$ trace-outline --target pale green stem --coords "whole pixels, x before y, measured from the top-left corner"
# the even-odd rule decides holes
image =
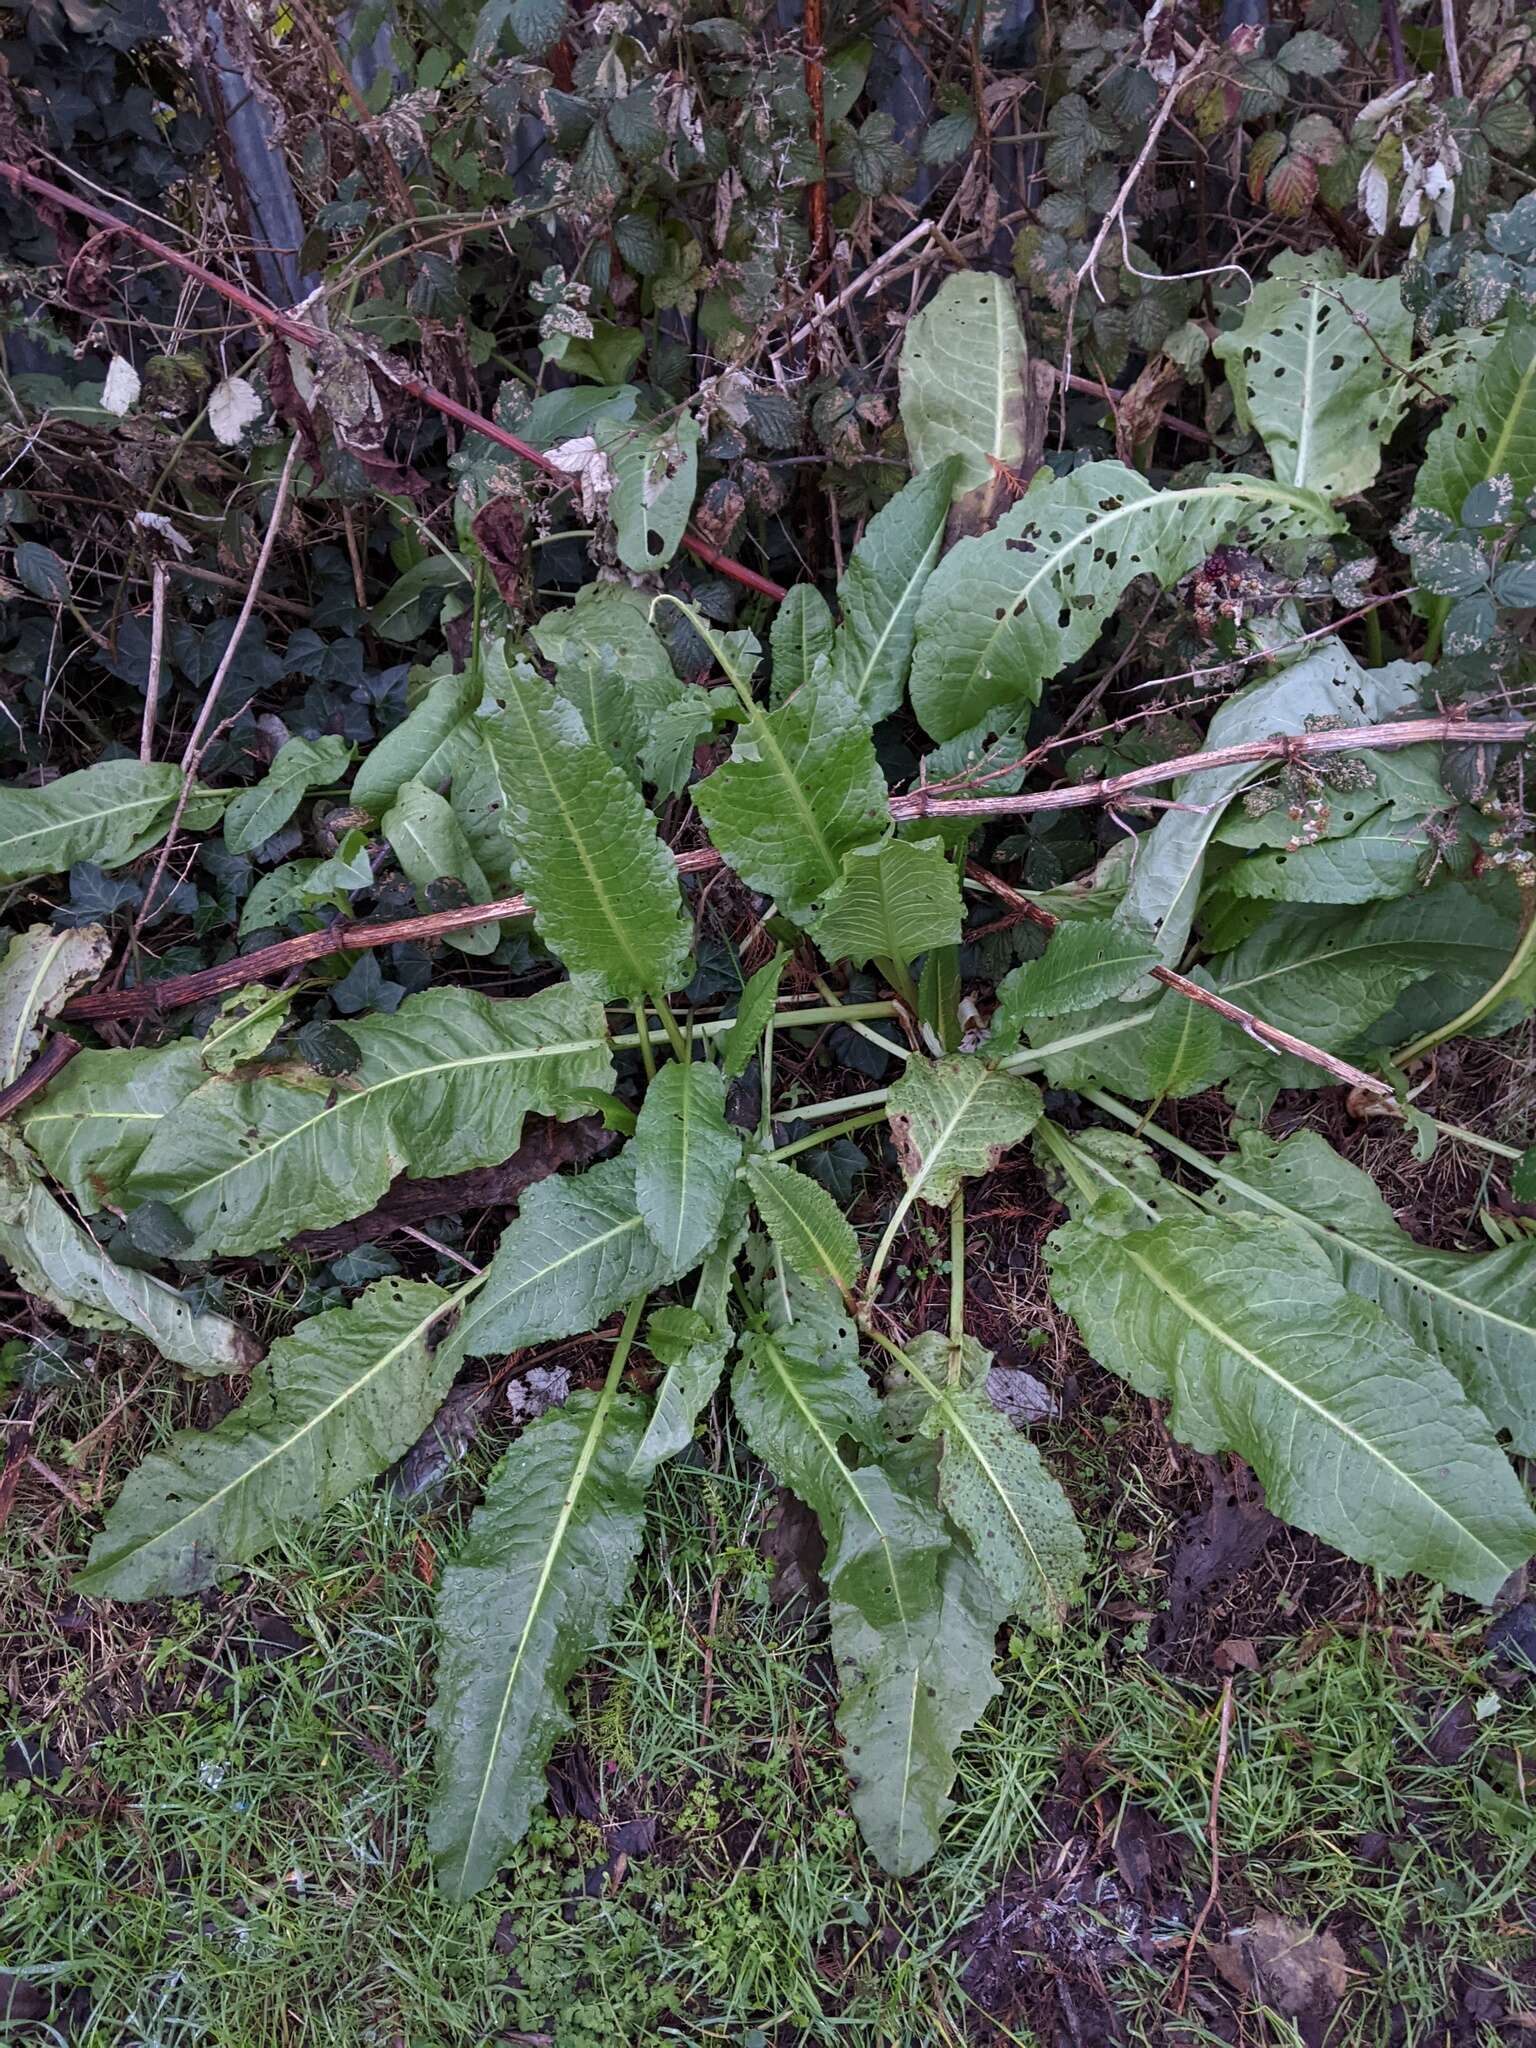
[[[819,1119],[867,1109],[882,1109],[891,1091],[885,1087],[788,1108],[781,1112],[784,1118],[799,1121],[814,1121]]]
[[[776,1012],[777,1021],[784,1028],[816,1027],[836,1023],[856,1025],[860,1020],[891,1017],[897,1014],[898,1004],[889,1000],[872,1000],[858,1004],[814,1006],[797,1009],[788,1006]],[[731,1018],[719,1018],[693,1024],[695,1035],[713,1036],[729,1032],[735,1020]],[[616,1050],[636,1049],[641,1043],[640,1033],[613,1034],[608,1042]],[[664,1027],[644,1033],[650,1045],[663,1045],[671,1042]],[[880,1039],[882,1047],[900,1053],[903,1049]]]
[[[631,1005],[637,1028],[637,1034],[633,1041],[639,1048],[647,1081],[654,1079],[657,1071],[655,1057],[652,1048],[653,1040],[646,1023],[646,1014],[643,1002],[638,999]],[[660,1042],[667,1043],[667,1033],[663,1030],[659,1035]]]
[[[949,1348],[948,1377],[951,1384],[957,1383],[961,1375],[962,1347],[965,1330],[965,1194],[963,1182],[956,1190],[950,1209],[950,1259]]]
[[[645,1303],[646,1297],[643,1293],[628,1304],[606,1375],[593,1424],[594,1431],[600,1433],[606,1411],[617,1393],[620,1379],[624,1370]]]
[[[663,1027],[667,1040],[677,1060],[686,1065],[690,1057],[688,1045],[664,996],[656,995],[651,998],[652,1004]]]
[[[831,1143],[842,1137],[884,1121],[884,1110],[877,1109],[857,1116],[851,1116],[825,1130],[813,1132],[771,1152],[766,1156],[777,1161],[786,1160],[805,1152]],[[798,1119],[798,1112],[786,1112],[787,1119]]]
[[[771,1135],[775,1025],[775,1018],[770,1016],[764,1032],[759,1061],[760,1102],[759,1109],[759,1132],[761,1140],[766,1143]]]

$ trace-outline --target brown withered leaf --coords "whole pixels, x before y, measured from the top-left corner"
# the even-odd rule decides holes
[[[1129,467],[1137,467],[1137,453],[1155,432],[1168,400],[1184,383],[1184,374],[1179,365],[1164,355],[1150,359],[1115,407],[1117,457]]]
[[[1211,1962],[1224,1980],[1238,1992],[1293,2019],[1324,2020],[1333,2012],[1348,1990],[1349,1965],[1338,1938],[1328,1931],[1316,1933],[1275,1913],[1260,1912],[1247,1928],[1236,1930],[1228,1941],[1210,1945]]]
[[[523,576],[526,557],[525,524],[521,508],[510,496],[497,496],[489,499],[473,516],[471,530],[491,572],[501,599],[511,608],[520,608],[523,600]]]

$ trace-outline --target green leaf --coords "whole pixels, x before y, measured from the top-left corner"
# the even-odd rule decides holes
[[[574,974],[591,977],[603,993],[635,999],[644,993],[662,994],[686,982],[691,930],[681,902],[675,859],[661,843],[654,819],[624,773],[590,739],[574,709],[522,666],[510,670],[498,648],[492,656],[502,673],[494,678],[507,709],[483,727],[503,797],[500,822],[512,871],[533,902],[538,933]]]
[[[812,584],[793,585],[775,615],[770,631],[772,662],[772,688],[775,701],[781,701],[809,681],[819,658],[833,656],[834,628],[831,612],[821,592]]]
[[[451,879],[461,884],[471,902],[492,902],[496,893],[476,860],[454,812],[446,800],[417,780],[403,782],[382,822],[382,830],[403,872],[418,890],[426,891],[439,880]],[[472,956],[492,952],[500,941],[501,925],[492,920],[444,936],[448,944]]]
[[[1497,477],[1509,477],[1514,502],[1523,501],[1536,486],[1536,322],[1517,305],[1506,321],[1502,335],[1469,384],[1428,439],[1414,489],[1414,505],[1439,511],[1458,522],[1464,501],[1476,487]]]
[[[324,1227],[362,1213],[379,1200],[397,1173],[436,1178],[503,1161],[517,1149],[527,1112],[566,1118],[584,1113],[580,1090],[612,1085],[603,1009],[571,984],[559,984],[526,999],[495,1001],[466,990],[440,987],[406,999],[393,1014],[373,1013],[348,1023],[363,1060],[340,1084],[305,1070],[208,1080],[158,1123],[127,1179],[126,1196],[133,1201],[160,1199],[172,1204],[193,1231],[199,1254],[252,1252],[281,1244],[303,1229]]]
[[[9,882],[62,872],[78,862],[90,862],[106,870],[118,866],[156,842],[168,824],[181,788],[182,771],[173,765],[121,760],[106,762],[63,776],[39,789],[12,785],[0,787],[0,881]]]
[[[1319,1240],[1348,1293],[1374,1303],[1445,1367],[1520,1453],[1536,1453],[1536,1240],[1520,1239],[1500,1249],[1476,1255],[1425,1248],[1404,1233],[1369,1175],[1344,1160],[1315,1132],[1301,1132],[1282,1142],[1245,1130],[1237,1153],[1204,1165],[1231,1206],[1281,1216]]]
[[[451,1384],[452,1370],[433,1355],[432,1333],[460,1297],[436,1286],[389,1277],[368,1288],[351,1304],[310,1318],[273,1346],[242,1404],[210,1432],[181,1431],[131,1473],[92,1547],[86,1572],[74,1580],[80,1591],[122,1599],[187,1595],[217,1582],[295,1528],[318,1517],[405,1452],[426,1427]]]
[[[1252,854],[1222,874],[1222,888],[1238,899],[1335,904],[1356,904],[1402,896],[1415,889],[1431,845],[1422,824],[1397,820],[1385,809],[1349,834],[1290,850]]]
[[[831,1280],[843,1294],[850,1293],[862,1264],[855,1234],[830,1194],[816,1182],[787,1164],[751,1157],[746,1166],[747,1179],[766,1230],[790,1267],[807,1279]]]
[[[208,1077],[199,1040],[182,1039],[160,1047],[82,1051],[22,1116],[22,1135],[54,1180],[64,1186],[85,1215],[112,1204],[121,1207],[133,1166],[166,1116]]]
[[[13,567],[18,581],[32,595],[46,602],[60,604],[69,598],[71,587],[68,567],[56,552],[42,544],[31,541],[22,541],[14,548]]]
[[[648,1086],[630,1153],[634,1166],[636,1198],[648,1233],[674,1269],[685,1272],[699,1261],[718,1237],[741,1159],[742,1138],[725,1119],[725,1078],[718,1067],[692,1059],[668,1063]]]
[[[1114,919],[1119,926],[1153,941],[1164,964],[1175,964],[1187,944],[1203,880],[1207,851],[1229,800],[1264,771],[1262,765],[1251,763],[1194,772],[1172,786],[1173,805],[1137,844],[1134,873]],[[1417,666],[1398,662],[1374,671],[1362,670],[1339,641],[1327,641],[1280,673],[1249,685],[1220,708],[1211,721],[1202,752],[1306,731],[1311,718],[1341,719],[1351,724],[1380,722],[1417,704]]]
[[[917,1198],[938,1206],[948,1206],[963,1180],[994,1170],[1006,1151],[1030,1133],[1042,1112],[1041,1094],[1032,1082],[1000,1073],[977,1055],[960,1055],[936,1062],[915,1054],[890,1092],[887,1105],[893,1137],[908,1185],[908,1199]]]
[[[958,946],[939,946],[930,951],[925,960],[919,984],[919,1018],[932,1050],[945,1054],[956,1052],[961,1042],[962,1030],[959,1007],[962,994]]]
[[[1536,1146],[1527,1149],[1513,1168],[1510,1181],[1511,1191],[1515,1199],[1524,1202],[1536,1202]]]
[[[643,1487],[629,1476],[645,1417],[640,1402],[609,1387],[600,1395],[580,1391],[529,1425],[494,1471],[458,1555],[445,1570],[436,1608],[437,1654],[436,1700],[431,1716],[437,1756],[428,1841],[441,1884],[449,1899],[466,1899],[489,1883],[545,1794],[544,1764],[570,1721],[564,1689],[606,1630],[627,1589],[643,1530]]]
[[[1045,475],[990,533],[958,542],[929,577],[918,606],[911,684],[912,705],[925,729],[937,740],[952,739],[1000,708],[1034,704],[1043,683],[1093,646],[1130,581],[1147,574],[1166,588],[1198,564],[1216,545],[1243,530],[1260,535],[1286,519],[1306,531],[1327,530],[1335,521],[1321,500],[1278,483],[1238,475],[1162,492],[1119,462],[1092,462],[1059,479]]]
[[[1391,1573],[1419,1571],[1486,1602],[1536,1547],[1536,1521],[1488,1423],[1453,1378],[1373,1305],[1341,1287],[1319,1248],[1269,1220],[1210,1217],[1112,1236],[1083,1223],[1068,1223],[1047,1242],[1055,1298],[1075,1319],[1092,1354],[1143,1392],[1168,1402],[1168,1428],[1201,1451],[1233,1450],[1254,1467],[1273,1511],[1364,1562]]]
[[[198,1312],[176,1290],[147,1273],[115,1264],[87,1231],[44,1188],[24,1147],[10,1130],[0,1126],[0,1261],[9,1267],[22,1291],[56,1308],[76,1327],[132,1333],[147,1339],[162,1355],[199,1373],[220,1374],[245,1371],[261,1353],[246,1331],[216,1314]]]
[[[839,879],[844,856],[855,847],[880,839],[889,827],[886,788],[864,718],[846,690],[823,672],[771,713],[756,707],[741,729],[729,760],[694,787],[694,800],[716,847],[748,887],[772,896],[786,914],[802,922]]]
[[[916,840],[891,839],[852,849],[844,858],[842,874],[808,931],[826,958],[862,964],[874,958],[908,963],[929,949],[958,944],[963,918],[958,869],[947,857],[941,838]]]
[[[272,988],[254,983],[224,998],[199,1047],[200,1062],[207,1073],[226,1074],[260,1057],[285,1025],[297,990]]]
[[[16,1081],[43,1040],[42,1024],[81,988],[97,978],[111,956],[111,939],[100,925],[86,925],[56,933],[46,924],[34,924],[11,938],[0,967],[0,1087]]]
[[[727,1077],[734,1079],[744,1073],[759,1045],[775,1011],[780,983],[791,956],[788,951],[781,951],[748,979],[739,999],[736,1014],[722,1044],[721,1064]]]
[[[614,480],[609,506],[617,531],[617,551],[624,566],[641,575],[666,566],[676,554],[691,513],[697,484],[698,422],[685,411],[666,423],[641,425],[610,420],[598,421],[593,436],[611,463]]]
[[[1083,1537],[1072,1506],[1035,1447],[980,1391],[945,1389],[933,1415],[944,1437],[939,1473],[940,1498],[947,1514],[968,1540],[985,1575],[1011,1612],[1044,1633],[1058,1634],[1068,1608],[1077,1600],[1088,1563]]]
[[[352,803],[379,818],[391,805],[403,783],[414,780],[434,789],[457,776],[479,750],[479,735],[473,718],[485,695],[484,683],[473,669],[460,676],[445,676],[434,682],[412,712],[369,751],[356,772],[351,791]]]
[[[647,1476],[659,1463],[684,1451],[691,1442],[696,1421],[718,1388],[733,1341],[730,1328],[712,1325],[695,1309],[669,1305],[653,1313],[647,1326],[646,1347],[664,1371],[645,1433],[632,1461],[631,1471],[634,1476]]]
[[[915,635],[918,604],[943,542],[958,462],[945,457],[913,479],[871,520],[849,559],[837,591],[843,615],[831,648],[832,672],[871,724],[894,714],[903,704]],[[775,691],[785,694],[778,672],[778,647],[775,641]],[[811,674],[815,657],[803,673]]]
[[[804,1354],[787,1338],[753,1333],[743,1338],[732,1395],[754,1453],[817,1514],[828,1549],[823,1571],[831,1610],[832,1645],[842,1690],[838,1716],[860,1829],[883,1867],[894,1875],[910,1875],[935,1853],[949,1802],[956,1746],[997,1691],[990,1658],[1001,1609],[977,1568],[951,1539],[940,1516],[904,1472],[876,1464],[854,1465],[842,1447],[850,1440],[868,1446],[879,1423],[872,1394],[857,1363]]]
[[[1041,955],[1012,969],[999,985],[997,1006],[988,1043],[989,1051],[1007,1052],[1017,1045],[1025,1020],[1087,1009],[1115,997],[1157,963],[1157,956],[1140,936],[1099,918],[1060,923]]]
[[[647,598],[625,586],[592,584],[579,591],[574,605],[549,613],[532,629],[536,645],[556,669],[556,689],[578,709],[589,737],[609,750],[633,780],[638,772],[668,795],[681,788],[691,768],[694,743],[712,728],[710,694],[679,681],[662,641],[649,623]]]
[[[518,1214],[503,1234],[480,1297],[450,1341],[461,1358],[500,1353],[587,1332],[619,1306],[681,1277],[646,1229],[638,1207],[632,1147],[576,1176],[543,1179],[524,1196]]]
[[[934,299],[906,326],[899,363],[900,408],[913,468],[920,473],[953,457],[958,461],[950,487],[956,497],[994,482],[993,461],[1012,471],[1021,464],[1026,450],[1026,343],[1011,282],[984,271],[959,271],[945,279]]]
[[[1332,250],[1305,256],[1280,254],[1246,303],[1240,326],[1216,339],[1213,349],[1227,373],[1239,422],[1262,437],[1277,479],[1335,502],[1367,489],[1379,472],[1382,450],[1406,409],[1400,370],[1412,350],[1413,322],[1396,279],[1375,280],[1347,271],[1342,259]],[[1302,34],[1285,48],[1329,40]]]
[[[253,851],[286,825],[310,789],[340,781],[353,751],[344,739],[327,735],[316,741],[292,737],[280,747],[265,778],[234,797],[224,815],[224,841],[231,853],[242,854]]]
[[[460,557],[434,552],[405,571],[372,610],[368,621],[381,639],[404,646],[417,641],[438,622],[445,596],[453,592],[467,598],[473,590],[474,578]]]
[[[1141,1100],[1182,1099],[1201,1092],[1223,1078],[1231,1065],[1226,1053],[1222,1019],[1208,1008],[1170,989],[1159,1000],[1141,1037],[1140,1053],[1145,1063],[1145,1080],[1137,1092]]]

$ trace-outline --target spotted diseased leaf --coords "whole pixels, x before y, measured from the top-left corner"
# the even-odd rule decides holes
[[[242,1404],[211,1431],[183,1430],[137,1467],[126,1482],[75,1586],[83,1591],[124,1600],[186,1595],[212,1585],[371,1480],[405,1452],[427,1426],[451,1383],[453,1370],[434,1355],[434,1341],[459,1296],[435,1286],[387,1277],[368,1288],[349,1305],[309,1318],[273,1346]]]
[[[914,1054],[890,1093],[887,1106],[894,1141],[907,1182],[908,1199],[916,1198],[937,1206],[947,1206],[964,1180],[994,1170],[1006,1151],[1029,1134],[1043,1111],[1040,1093],[1031,1081],[1001,1073],[977,1055],[959,1055],[936,1062]]]
[[[669,1062],[648,1086],[630,1153],[634,1163],[636,1197],[648,1233],[674,1269],[685,1272],[707,1252],[719,1235],[741,1158],[742,1136],[725,1120],[725,1077],[717,1066],[694,1060]]]
[[[1255,1468],[1271,1511],[1389,1574],[1418,1571],[1485,1602],[1536,1548],[1536,1520],[1486,1418],[1447,1371],[1372,1304],[1341,1285],[1321,1247],[1265,1218],[1203,1217],[1115,1234],[1085,1222],[1068,1223],[1049,1240],[1047,1254],[1055,1300],[1074,1317],[1093,1355],[1144,1393],[1165,1401],[1171,1433],[1201,1451],[1233,1450]]]
[[[570,1721],[564,1689],[603,1635],[626,1592],[644,1527],[643,1484],[630,1476],[646,1415],[639,1399],[610,1385],[599,1394],[579,1392],[529,1425],[494,1471],[457,1556],[445,1569],[436,1607],[435,1775],[428,1839],[439,1882],[451,1899],[466,1899],[490,1882],[545,1795],[544,1765]]]
[[[942,839],[890,839],[851,850],[844,858],[842,875],[808,929],[817,946],[829,960],[848,959],[859,965],[874,959],[909,963],[932,948],[958,944],[963,917],[958,870],[946,854]]]
[[[888,827],[887,793],[865,718],[845,689],[823,671],[773,712],[755,708],[741,726],[730,759],[694,787],[694,800],[715,845],[746,885],[772,896],[786,914],[803,923],[840,877],[845,854],[883,837]]]
[[[654,820],[632,783],[587,733],[576,710],[523,666],[509,668],[499,651],[493,656],[494,683],[507,708],[482,725],[500,794],[498,822],[511,870],[532,900],[538,932],[574,974],[589,978],[602,992],[633,999],[644,993],[662,994],[687,982],[691,928],[682,907],[675,859],[661,843]]]

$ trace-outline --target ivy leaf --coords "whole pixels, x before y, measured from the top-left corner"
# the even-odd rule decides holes
[[[504,1232],[480,1297],[450,1341],[461,1358],[500,1353],[587,1332],[616,1308],[680,1277],[680,1272],[656,1244],[642,1220],[636,1195],[634,1162],[631,1148],[578,1175],[542,1180],[525,1194],[518,1214]]]
[[[166,1357],[202,1374],[243,1372],[261,1353],[245,1330],[215,1314],[198,1312],[176,1290],[147,1273],[115,1264],[90,1234],[45,1189],[26,1150],[11,1130],[0,1126],[0,1256],[24,1292],[51,1305],[79,1328],[132,1333],[144,1338]]]
[[[1000,1607],[975,1565],[956,1546],[936,1509],[896,1465],[855,1464],[842,1447],[850,1441],[868,1446],[876,1424],[873,1398],[856,1360],[807,1354],[787,1336],[756,1333],[743,1337],[732,1395],[754,1453],[815,1512],[824,1536],[833,1651],[842,1687],[838,1717],[860,1830],[884,1868],[894,1875],[910,1875],[935,1853],[949,1802],[956,1746],[998,1690],[990,1662]]]
[[[102,763],[68,774],[39,789],[13,785],[0,787],[0,881],[8,882],[64,872],[77,862],[92,862],[105,870],[122,864],[155,843],[168,824],[182,785],[182,772],[174,765],[121,760]]]
[[[1046,1247],[1054,1297],[1075,1319],[1092,1354],[1143,1392],[1168,1402],[1167,1424],[1176,1437],[1205,1452],[1233,1450],[1255,1468],[1272,1511],[1366,1563],[1393,1574],[1417,1570],[1485,1602],[1536,1548],[1536,1521],[1484,1415],[1468,1401],[1456,1381],[1373,1305],[1341,1287],[1320,1249],[1269,1220],[1205,1217],[1112,1236],[1088,1223],[1068,1223]]]
[[[793,585],[775,615],[770,631],[773,696],[780,702],[809,681],[819,658],[833,655],[834,629],[830,608],[819,590],[812,584]]]
[[[958,944],[963,918],[958,871],[945,852],[943,841],[937,837],[918,840],[890,839],[853,849],[844,857],[842,874],[808,931],[828,960],[846,959],[860,965],[874,958],[908,963],[931,948]]]
[[[676,1271],[686,1271],[700,1260],[719,1234],[741,1157],[742,1137],[725,1119],[725,1077],[717,1066],[690,1059],[670,1062],[648,1086],[630,1153],[634,1165],[636,1198],[648,1233]]]
[[[834,636],[831,658],[832,672],[871,723],[890,716],[902,708],[915,635],[918,601],[940,553],[960,459],[944,456],[922,470],[873,518],[850,556],[837,592],[844,617]]]
[[[1093,646],[1130,581],[1147,574],[1166,588],[1240,530],[1260,535],[1286,520],[1305,531],[1326,531],[1337,522],[1321,499],[1279,483],[1237,476],[1161,491],[1118,462],[1091,462],[1062,478],[1043,477],[990,533],[961,540],[929,576],[918,605],[911,685],[912,705],[928,734],[941,742],[966,731],[998,709],[1035,703],[1043,683]]]
[[[1379,472],[1382,449],[1406,409],[1400,367],[1411,351],[1413,322],[1395,278],[1378,281],[1350,273],[1334,251],[1302,256],[1286,253],[1274,258],[1268,278],[1255,288],[1237,329],[1217,337],[1213,347],[1228,376],[1239,421],[1262,437],[1276,477],[1283,483],[1315,492],[1331,503],[1366,490]],[[1304,31],[1285,48],[1329,41]]]
[[[617,549],[621,562],[639,575],[667,566],[676,554],[691,513],[697,485],[698,422],[685,411],[672,420],[658,424],[637,425],[608,419],[596,423],[593,437],[612,465],[614,482],[609,505],[617,530]]]
[[[444,798],[417,780],[404,781],[382,822],[382,830],[403,872],[418,889],[424,891],[443,878],[451,878],[462,885],[470,902],[490,902],[496,893],[476,860],[454,811]],[[444,935],[447,943],[464,953],[477,956],[493,952],[501,937],[500,923],[493,920]]]
[[[369,750],[356,772],[351,791],[352,803],[379,818],[390,807],[403,783],[413,780],[435,790],[456,777],[479,750],[479,735],[473,719],[485,695],[484,683],[473,669],[464,674],[437,679],[407,718]]]
[[[746,1176],[765,1228],[790,1267],[808,1280],[831,1280],[844,1295],[851,1291],[862,1264],[855,1234],[830,1194],[812,1179],[786,1164],[753,1157],[747,1161]]]
[[[16,1080],[43,1040],[43,1021],[54,1014],[78,990],[98,977],[111,957],[111,939],[99,925],[85,925],[57,933],[45,924],[36,924],[11,937],[0,968],[0,1087]]]
[[[603,1008],[570,984],[559,984],[526,999],[495,1001],[463,989],[440,988],[409,998],[392,1014],[363,1015],[347,1027],[362,1059],[341,1084],[300,1072],[210,1079],[174,1108],[160,1115],[127,1180],[125,1193],[135,1201],[160,1198],[174,1206],[194,1233],[198,1253],[256,1251],[284,1243],[297,1232],[341,1222],[374,1206],[400,1171],[419,1178],[444,1176],[499,1162],[517,1150],[526,1113],[571,1117],[584,1111],[580,1091],[613,1084]],[[139,1083],[139,1069],[124,1068],[125,1095]]]
[[[1449,1371],[1519,1453],[1536,1452],[1536,1241],[1525,1238],[1481,1255],[1429,1249],[1404,1233],[1369,1175],[1344,1160],[1316,1132],[1301,1132],[1282,1142],[1245,1130],[1237,1153],[1205,1165],[1229,1206],[1281,1217],[1314,1237],[1326,1252],[1338,1278],[1351,1295],[1374,1303]]]
[[[432,1335],[458,1297],[436,1286],[390,1278],[375,1283],[348,1306],[310,1317],[272,1347],[244,1402],[211,1432],[181,1431],[131,1473],[92,1548],[86,1572],[74,1581],[83,1592],[123,1599],[180,1597],[212,1585],[293,1529],[315,1519],[406,1451],[427,1426],[451,1383],[453,1370],[433,1356]]]
[[[635,999],[645,992],[660,994],[686,983],[691,929],[681,903],[675,860],[661,842],[653,818],[626,775],[590,740],[576,711],[521,665],[510,669],[497,649],[495,682],[507,710],[482,726],[503,797],[499,819],[512,871],[534,903],[536,929],[574,975],[590,976],[604,993]]]
[[[1002,1074],[975,1055],[959,1055],[936,1062],[915,1054],[890,1092],[887,1103],[893,1138],[908,1183],[908,1201],[916,1198],[937,1206],[947,1206],[964,1180],[992,1171],[1007,1150],[1030,1133],[1043,1111],[1039,1091],[1029,1080]]]
[[[252,852],[286,825],[310,789],[340,781],[353,753],[345,739],[328,735],[318,740],[290,739],[280,748],[263,780],[232,798],[224,817],[224,842],[233,855]]]
[[[633,1396],[609,1387],[601,1395],[580,1391],[527,1427],[491,1476],[460,1551],[444,1572],[436,1606],[437,1694],[431,1720],[436,1740],[435,1780],[428,1839],[444,1892],[453,1900],[467,1899],[491,1880],[545,1794],[544,1765],[570,1720],[564,1688],[605,1632],[626,1591],[643,1531],[643,1486],[629,1476],[644,1422],[644,1408]]]
[[[1025,373],[1028,349],[1011,282],[985,271],[961,271],[947,277],[932,300],[905,328],[899,366],[900,409],[914,471],[922,472],[953,457],[956,465],[949,489],[956,496],[993,484],[997,465],[1016,472],[1025,458],[1028,428]]]
[[[694,801],[716,847],[749,887],[771,895],[786,914],[802,922],[839,879],[846,852],[882,837],[888,827],[887,793],[864,717],[845,689],[823,671],[771,713],[755,707],[741,729],[729,760],[694,787]]]
[[[987,1049],[1007,1053],[1017,1045],[1026,1020],[1084,1010],[1117,996],[1157,963],[1157,956],[1140,936],[1099,918],[1063,922],[1050,937],[1044,953],[1012,969],[999,985],[997,1005]]]

